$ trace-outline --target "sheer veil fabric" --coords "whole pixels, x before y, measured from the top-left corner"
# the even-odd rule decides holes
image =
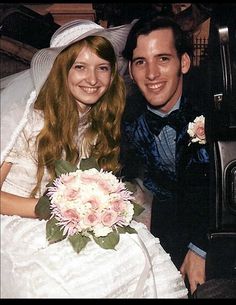
[[[13,146],[19,134],[25,125],[27,121],[27,117],[29,113],[33,108],[33,103],[36,98],[36,93],[31,74],[31,68],[24,71],[1,79],[1,165],[10,150]]]

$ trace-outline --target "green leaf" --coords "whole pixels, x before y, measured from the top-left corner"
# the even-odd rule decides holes
[[[94,157],[89,157],[91,158],[82,159],[80,163],[80,169],[84,171],[85,170],[87,170],[93,168],[98,169],[96,170],[100,171],[100,168],[97,161]]]
[[[137,186],[136,188],[135,184],[132,183],[127,181],[124,181],[126,187],[128,191],[129,191],[134,193],[137,189]]]
[[[129,226],[124,227],[126,228],[126,232],[130,234],[137,234],[137,231],[133,228]]]
[[[44,219],[46,220],[50,218],[50,201],[48,197],[48,196],[43,195],[38,201],[35,207],[35,213],[38,217],[40,220]]]
[[[46,228],[46,235],[47,239],[51,245],[51,243],[54,243],[60,241],[66,238],[66,235],[63,236],[63,231],[60,226],[56,224],[59,221],[54,217],[47,221]]]
[[[78,233],[75,235],[71,236],[68,238],[74,250],[78,253],[83,249],[90,240],[90,238],[81,234],[82,233]]]
[[[131,201],[134,207],[134,216],[138,216],[146,209],[144,208],[140,205],[133,201]]]
[[[117,229],[120,234],[128,233],[131,234],[137,233],[137,231],[133,228],[129,226],[121,227],[118,226]]]
[[[93,235],[93,238],[96,243],[101,247],[105,249],[115,249],[115,246],[118,244],[119,240],[119,234],[115,231],[111,232],[106,236],[104,237],[97,237]]]
[[[62,174],[68,173],[71,172],[76,172],[74,171],[78,170],[77,166],[70,163],[70,162],[63,160],[56,160],[55,163],[55,167],[56,175],[59,176]]]
[[[54,182],[54,180],[53,180],[49,182],[48,183],[46,186],[46,188],[48,188],[52,186],[53,186]],[[46,193],[46,192],[45,191],[45,193]]]
[[[121,234],[125,234],[126,232],[126,228],[125,227],[117,226],[117,231]]]

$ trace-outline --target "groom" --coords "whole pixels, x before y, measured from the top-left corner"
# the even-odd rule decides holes
[[[142,178],[145,187],[153,192],[154,198],[152,207],[151,232],[160,239],[160,243],[169,254],[177,267],[188,282],[191,294],[201,284],[205,281],[205,261],[207,246],[208,213],[209,195],[209,150],[204,131],[205,114],[203,109],[207,105],[200,95],[190,99],[183,91],[184,77],[190,69],[193,48],[189,40],[176,23],[165,17],[148,17],[136,21],[129,34],[123,55],[129,62],[129,74],[138,87],[142,94],[145,107],[141,107],[139,113],[135,118],[130,114],[125,113],[123,120],[123,131],[121,151],[121,160],[123,164],[123,175],[130,179],[137,177]],[[138,106],[134,100],[130,109],[137,112]],[[127,110],[129,106],[131,101],[127,100]]]

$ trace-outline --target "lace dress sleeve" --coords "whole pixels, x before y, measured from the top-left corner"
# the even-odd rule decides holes
[[[22,132],[21,132],[16,141],[13,147],[8,154],[5,159],[5,162],[9,162],[13,164],[18,163],[18,160],[22,158],[25,158],[28,153],[29,147],[26,137],[26,130],[28,129],[28,125],[26,125],[26,126]]]
[[[37,151],[35,143],[36,137],[41,129],[43,122],[42,118],[39,113],[34,112],[29,119],[27,123],[22,131],[19,135],[13,147],[10,151],[4,161],[12,163],[11,169],[6,179],[3,184],[2,189],[7,192],[26,197],[29,196],[32,190],[36,184],[37,162]],[[45,189],[45,187],[48,182],[48,174],[45,170],[45,174],[42,181],[42,189],[37,196],[37,197],[41,195]]]

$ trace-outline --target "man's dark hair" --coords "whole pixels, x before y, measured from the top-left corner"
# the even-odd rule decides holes
[[[193,55],[193,45],[191,36],[189,36],[187,32],[184,32],[176,22],[172,18],[168,17],[155,16],[151,18],[150,16],[141,18],[135,23],[131,29],[127,38],[126,45],[123,51],[122,55],[128,60],[132,60],[133,52],[137,45],[137,40],[140,35],[146,35],[155,30],[168,28],[172,29],[174,35],[175,45],[176,51],[179,58],[186,52],[192,59]]]

